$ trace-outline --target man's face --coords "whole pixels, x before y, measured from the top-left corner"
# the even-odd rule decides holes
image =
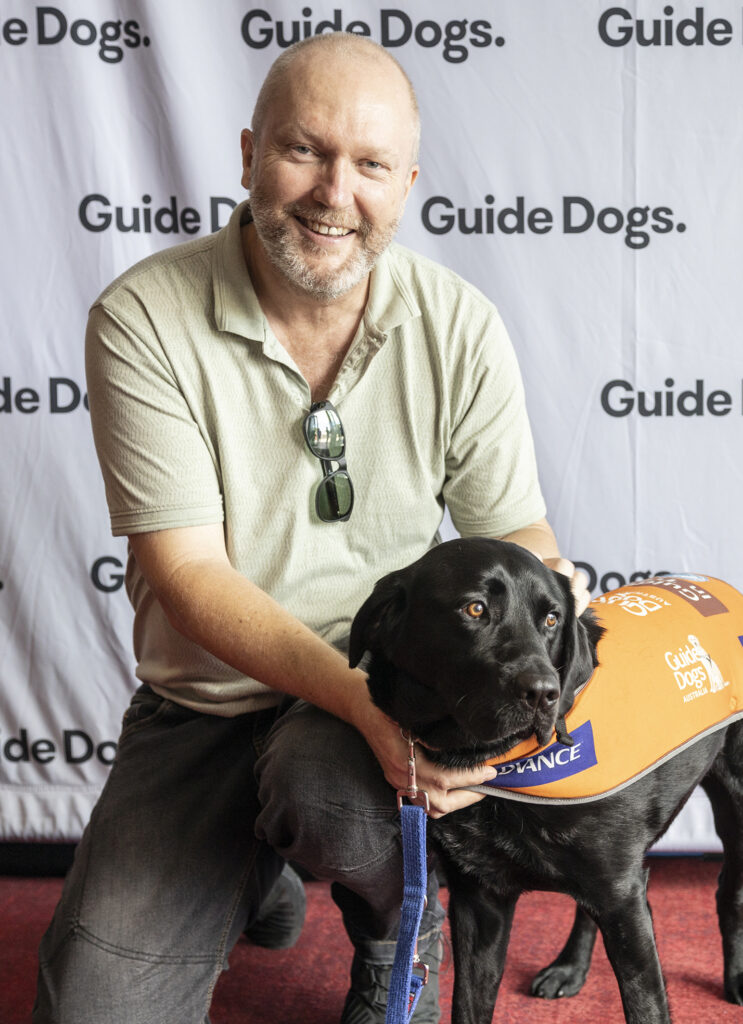
[[[364,280],[395,234],[407,195],[418,172],[413,163],[413,114],[405,82],[391,63],[363,54],[358,60],[340,54],[317,52],[298,58],[273,96],[258,138],[243,132],[244,185],[250,189],[251,208],[258,238],[269,261],[292,286],[321,300],[334,300]]]

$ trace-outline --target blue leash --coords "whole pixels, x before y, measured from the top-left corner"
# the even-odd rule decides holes
[[[398,806],[400,810],[404,869],[404,890],[399,933],[391,976],[385,1024],[408,1024],[418,1003],[422,990],[428,979],[428,967],[420,961],[417,952],[417,940],[427,893],[426,818],[429,807],[428,797],[425,791],[419,791],[416,784],[414,743],[411,736],[403,736],[409,744],[408,765],[409,788],[398,791]],[[414,973],[414,968],[422,968],[423,974]],[[402,803],[405,797],[412,802],[408,805]]]

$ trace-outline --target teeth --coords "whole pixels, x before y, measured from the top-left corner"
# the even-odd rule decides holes
[[[337,227],[324,224],[320,222],[315,222],[307,221],[308,227],[313,231],[320,234],[332,236],[344,236],[350,233],[352,229],[348,229],[341,227]]]

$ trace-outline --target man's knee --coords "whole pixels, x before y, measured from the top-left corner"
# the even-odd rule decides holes
[[[257,765],[261,810],[257,822],[257,833],[285,857],[302,864],[319,877],[340,879],[396,855],[399,848],[395,797],[370,749],[357,731],[347,724],[316,708],[303,704],[291,709],[272,730],[267,748]]]

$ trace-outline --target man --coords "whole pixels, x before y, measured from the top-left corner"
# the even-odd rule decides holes
[[[110,285],[91,310],[87,342],[87,370],[92,420],[114,531],[130,538],[127,589],[135,609],[134,643],[141,686],[125,716],[116,762],[82,841],[53,922],[43,941],[35,1024],[203,1023],[218,974],[241,932],[264,944],[281,945],[301,908],[290,874],[280,874],[284,857],[331,881],[355,951],[343,1024],[382,1022],[401,899],[401,863],[393,788],[406,785],[406,747],[397,727],[370,703],[363,672],[349,669],[343,653],[352,617],[378,577],[419,556],[435,541],[445,502],[462,533],[489,533],[523,544],[568,574],[544,515],[518,373],[508,339],[491,304],[454,275],[390,243],[417,173],[418,113],[412,87],[395,60],[371,41],[337,33],[298,43],[275,62],[257,100],[252,131],[242,132],[243,182],[251,196],[221,232],[148,258]],[[491,777],[492,769],[441,771],[419,754],[418,777],[437,816],[482,798],[463,788]],[[442,914],[432,873],[419,946],[435,962]],[[435,980],[418,1005],[418,1022],[439,1020]],[[282,713],[283,695],[302,700]]]

